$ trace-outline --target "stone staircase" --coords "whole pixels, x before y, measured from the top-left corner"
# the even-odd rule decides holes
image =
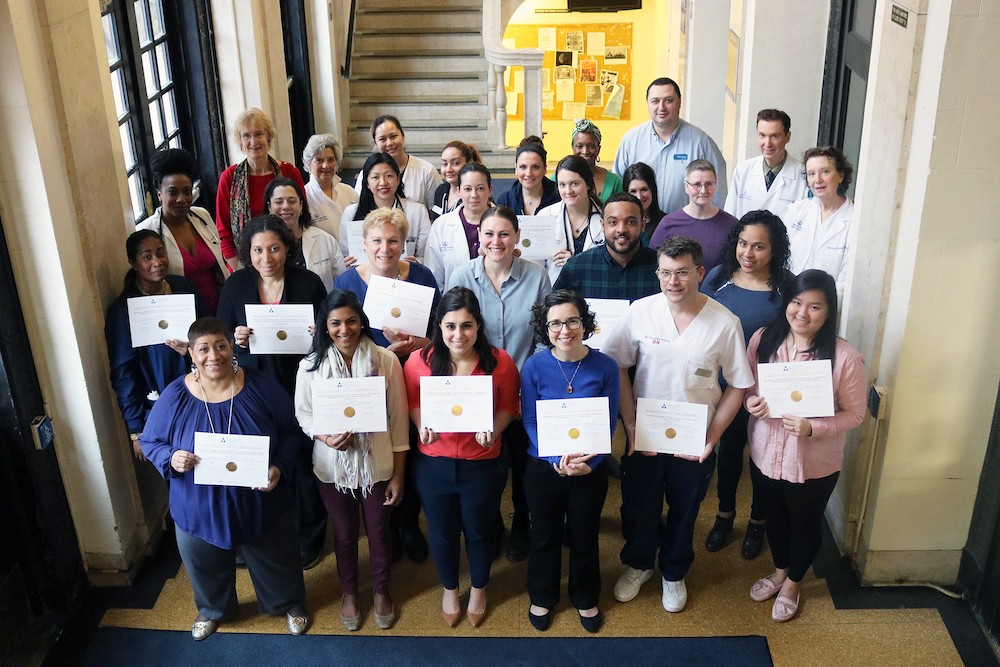
[[[372,149],[370,122],[380,114],[391,114],[398,117],[406,134],[407,152],[422,157],[437,166],[443,146],[454,138],[476,145],[486,165],[497,177],[513,174],[513,149],[500,150],[489,144],[487,137],[487,62],[484,56],[482,38],[482,0],[401,0],[399,7],[372,0],[358,0],[350,79],[351,117],[344,155],[345,173],[359,171]]]

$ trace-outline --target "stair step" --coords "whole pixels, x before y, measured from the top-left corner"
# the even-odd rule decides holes
[[[486,81],[487,76],[485,72],[470,70],[471,71],[415,72],[406,74],[408,79],[420,81],[431,80],[447,80],[455,82],[462,81]],[[370,72],[372,73],[352,71],[351,82],[368,81],[398,80],[401,72],[397,71]]]
[[[482,11],[465,8],[456,9],[447,7],[442,10],[434,11],[427,8],[419,8],[408,10],[396,10],[392,12],[370,13],[357,13],[356,34],[377,32],[388,33],[410,33],[437,29],[458,30],[478,33],[482,29]]]
[[[464,94],[466,99],[484,100],[486,95],[486,82],[484,78],[466,79],[456,81],[444,79],[416,80],[407,77],[402,79],[373,81],[369,80],[351,80],[350,86],[352,100],[379,99],[393,100],[406,98],[419,99],[444,97],[456,93]]]
[[[357,8],[357,15],[370,14],[390,14],[402,12],[427,12],[444,13],[474,11],[481,11],[482,4],[473,0],[449,0],[445,2],[438,0],[407,0],[408,4],[397,6],[376,5]]]
[[[480,52],[467,55],[446,55],[433,57],[423,53],[412,58],[406,58],[395,55],[388,57],[373,57],[356,53],[352,59],[351,80],[364,75],[412,76],[417,74],[456,73],[467,73],[485,76],[488,70],[486,61]]]
[[[388,55],[399,54],[409,52],[439,49],[442,42],[447,42],[451,51],[474,52],[479,55],[483,47],[482,34],[470,32],[425,31],[416,34],[379,32],[355,34],[355,46],[359,53],[378,53]]]

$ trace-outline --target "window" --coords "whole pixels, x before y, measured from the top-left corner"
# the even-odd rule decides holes
[[[102,21],[116,111],[126,168],[126,175],[135,221],[139,222],[154,212],[153,186],[147,158],[154,152],[165,147],[181,147],[181,132],[178,114],[177,91],[173,77],[162,0],[106,0],[102,9]]]

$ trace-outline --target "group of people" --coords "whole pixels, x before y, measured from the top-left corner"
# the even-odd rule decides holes
[[[602,133],[591,121],[576,122],[570,154],[559,160],[551,181],[543,141],[528,136],[515,151],[515,183],[494,198],[492,178],[473,146],[454,140],[442,150],[440,176],[428,162],[406,152],[404,128],[394,116],[379,116],[370,127],[374,148],[352,188],[340,180],[341,145],[330,134],[311,137],[301,159],[311,178],[268,154],[275,127],[257,108],[239,115],[234,132],[246,157],[220,177],[215,218],[192,202],[198,167],[188,152],[169,148],[151,161],[160,207],[125,243],[130,269],[105,321],[113,382],[136,458],[148,460],[170,484],[170,510],[198,609],[191,634],[202,640],[236,613],[235,567],[242,561],[250,571],[262,613],[284,615],[289,633],[302,634],[310,627],[302,572],[322,560],[328,520],[332,522],[343,626],[360,628],[358,542],[362,520],[368,539],[375,623],[384,629],[396,622],[389,577],[402,548],[417,562],[430,552],[442,584],[442,619],[452,627],[462,618],[459,585],[462,536],[472,584],[464,614],[474,627],[486,618],[489,572],[506,530],[499,508],[509,472],[514,512],[505,551],[513,562],[527,559],[528,619],[540,632],[548,628],[559,600],[563,544],[570,548],[568,594],[585,630],[597,633],[603,622],[598,534],[610,473],[621,477],[622,572],[613,589],[617,601],[630,602],[659,567],[664,609],[677,613],[685,607],[697,512],[717,469],[719,506],[705,549],[718,552],[732,533],[745,446],[749,442],[753,501],[741,554],[751,560],[769,543],[775,570],[752,585],[751,599],[774,599],[772,618],[786,622],[799,611],[799,585],[820,548],[822,514],[840,472],[845,433],[860,424],[865,408],[865,369],[859,354],[835,334],[838,305],[848,273],[851,165],[835,147],[810,148],[801,164],[784,150],[791,136],[788,115],[770,108],[758,114],[759,156],[737,166],[727,195],[725,163],[710,136],[680,118],[680,88],[664,77],[646,89],[651,121],[625,134],[610,172],[598,165]],[[620,462],[605,454],[540,455],[537,401],[607,397],[609,434],[622,421],[627,448]],[[771,413],[757,389],[758,363],[830,359],[836,407],[834,417],[806,418]],[[475,433],[442,433],[421,422],[421,377],[490,375],[494,410],[491,428]],[[312,387],[320,379],[384,377],[388,428],[383,432],[317,432]],[[268,436],[270,456],[267,483],[255,489],[194,483],[198,433]],[[698,457],[635,450],[638,398],[707,405],[706,444]],[[128,298],[193,293],[198,317],[184,339],[133,349],[129,337]],[[313,308],[312,346],[306,355],[252,353],[247,305],[302,304]],[[425,335],[371,326],[363,306],[374,277],[418,284],[434,292]],[[555,219],[556,252],[543,261],[519,256],[521,215]],[[630,301],[624,320],[596,348],[585,343],[599,328],[589,298]],[[426,541],[418,525],[421,509],[429,532]]]

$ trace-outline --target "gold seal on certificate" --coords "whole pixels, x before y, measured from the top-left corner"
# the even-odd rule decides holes
[[[451,409],[452,416],[453,415],[457,417],[457,416],[461,416],[464,412],[462,407],[463,406],[455,404]]]
[[[225,466],[226,470],[230,472],[234,472],[238,469],[238,465],[234,462],[230,461]]]
[[[668,428],[664,431],[664,435],[669,439],[673,439],[677,437],[677,433],[676,429],[672,428]]]
[[[282,330],[278,330],[276,333],[276,337],[280,340],[285,341],[288,337],[288,335],[286,331]]]
[[[568,432],[569,439],[575,440],[580,437],[580,430],[577,428],[570,428]]]
[[[350,406],[346,406],[343,411],[344,416],[348,418],[353,418],[356,414],[356,409]]]
[[[393,307],[390,312],[390,315],[394,318],[398,318],[400,317],[402,313],[401,309],[397,307]]]
[[[790,395],[791,400],[795,402],[801,402],[803,396],[802,392],[798,390],[793,390]]]
[[[186,339],[188,326],[196,319],[193,294],[172,294],[143,297],[134,297],[127,299],[128,325],[133,348],[161,344],[170,339]]]
[[[160,329],[164,329],[164,330],[168,328],[169,324],[166,320],[161,320],[158,322],[158,326]]]
[[[532,243],[530,239],[525,238],[521,240],[521,242],[522,246],[526,248],[530,248]]]

